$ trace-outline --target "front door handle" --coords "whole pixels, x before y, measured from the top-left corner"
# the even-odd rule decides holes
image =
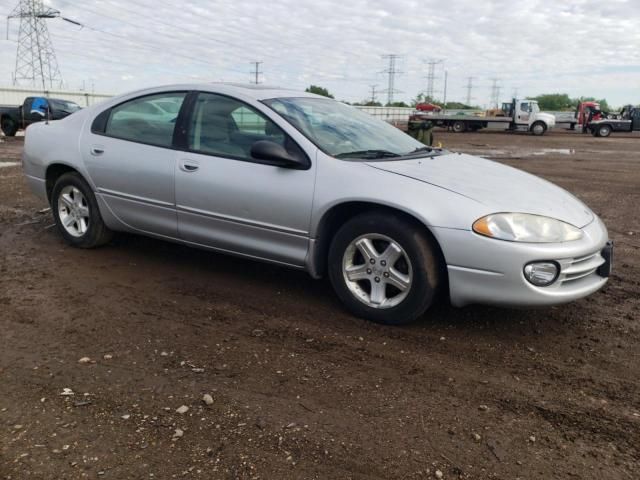
[[[198,163],[193,161],[184,160],[180,162],[179,167],[181,170],[189,173],[197,171],[199,169],[199,165]]]
[[[101,146],[92,146],[90,150],[90,153],[95,156],[99,156],[103,154],[104,152],[104,148]]]

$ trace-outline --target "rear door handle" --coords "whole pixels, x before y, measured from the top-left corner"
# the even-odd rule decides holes
[[[97,146],[91,146],[90,152],[92,155],[97,156],[102,155],[104,152],[104,147],[95,145]]]
[[[199,169],[199,165],[197,162],[189,160],[181,160],[179,166],[181,170],[189,173],[197,171]]]

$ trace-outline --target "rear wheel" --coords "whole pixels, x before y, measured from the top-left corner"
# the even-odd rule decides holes
[[[536,122],[532,125],[531,130],[532,134],[538,136],[544,135],[546,131],[546,126],[544,123],[540,122]]]
[[[6,116],[1,119],[0,123],[0,127],[5,136],[12,137],[16,135],[18,129],[15,121],[11,117]]]
[[[465,122],[459,121],[455,121],[452,126],[452,130],[456,133],[462,133],[462,132],[466,131],[466,126]]]
[[[357,216],[346,222],[336,234],[331,244],[329,254],[329,277],[338,296],[349,310],[357,316],[380,323],[398,325],[413,321],[425,312],[433,303],[440,280],[440,268],[436,246],[419,226],[392,215],[380,213],[365,213]]]
[[[597,136],[602,137],[608,137],[611,133],[611,127],[608,125],[602,125],[598,128],[597,132]]]
[[[56,181],[51,194],[51,204],[53,213],[58,229],[67,243],[73,246],[83,248],[93,248],[104,244],[111,240],[113,234],[105,225],[100,214],[95,197],[90,187],[78,173],[71,172],[63,175]]]

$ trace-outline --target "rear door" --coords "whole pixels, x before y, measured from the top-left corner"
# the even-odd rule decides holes
[[[303,265],[308,249],[309,228],[315,176],[315,162],[311,161],[307,170],[297,170],[281,167],[254,159],[251,155],[251,147],[256,141],[267,140],[282,144],[291,154],[307,156],[298,144],[273,121],[257,109],[235,98],[211,93],[200,93],[195,101],[187,127],[185,151],[180,154],[176,167],[176,202],[180,237],[189,242],[222,250],[294,265]]]
[[[166,92],[135,98],[113,107],[97,116],[91,127],[91,131],[85,132],[81,144],[86,167],[97,188],[97,194],[120,220],[132,229],[177,238],[177,225],[174,182],[177,151],[173,147],[174,130],[187,92]],[[158,109],[154,102],[169,102],[173,107],[166,110]]]

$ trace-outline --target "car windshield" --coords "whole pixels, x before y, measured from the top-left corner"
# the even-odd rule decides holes
[[[391,158],[433,151],[432,149],[419,142],[395,127],[364,112],[331,99],[302,97],[298,98],[278,98],[263,101],[295,127],[324,152],[337,158]]]
[[[74,112],[80,110],[81,108],[80,106],[73,102],[65,100],[51,99],[49,101],[52,109],[61,110],[67,112]]]

